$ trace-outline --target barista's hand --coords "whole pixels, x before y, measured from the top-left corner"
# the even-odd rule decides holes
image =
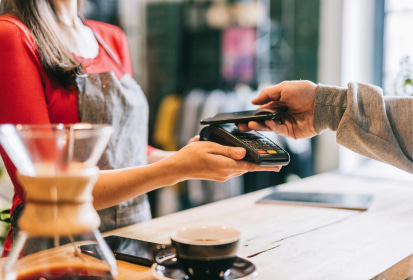
[[[260,108],[273,109],[280,107],[288,107],[287,112],[282,115],[281,119],[273,120],[268,120],[264,123],[254,122],[250,122],[248,124],[239,124],[238,126],[241,131],[246,131],[251,129],[259,131],[272,131],[278,134],[296,139],[303,138],[308,138],[316,135],[314,127],[314,120],[313,116],[315,96],[317,88],[317,85],[309,81],[286,81],[271,87],[265,88],[256,98],[252,100],[252,104],[261,105]]]
[[[244,148],[224,146],[213,142],[205,141],[197,141],[191,143],[184,147],[174,154],[163,160],[163,164],[167,164],[169,171],[175,173],[177,181],[192,179],[200,179],[220,181],[225,181],[230,178],[241,175],[250,171],[278,171],[282,168],[280,166],[274,167],[263,167],[241,160],[246,156],[246,151]]]

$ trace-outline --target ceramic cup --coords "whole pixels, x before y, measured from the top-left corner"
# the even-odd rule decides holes
[[[203,226],[190,226],[179,229],[170,235],[171,245],[165,247],[155,253],[155,259],[157,263],[168,268],[174,267],[178,267],[184,270],[189,279],[206,279],[210,280],[223,279],[228,275],[236,257],[240,238],[240,232],[235,229],[223,226],[209,225]],[[170,253],[172,249],[172,256]]]

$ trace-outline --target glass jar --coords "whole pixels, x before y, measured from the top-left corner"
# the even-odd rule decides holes
[[[12,280],[99,279],[115,279],[117,271],[115,258],[99,232],[100,219],[92,203],[92,190],[99,174],[96,164],[107,144],[113,131],[110,126],[86,124],[60,125],[0,125],[0,142],[17,169],[17,178],[25,190],[25,202],[24,209],[18,221],[19,232],[4,267],[4,279]],[[87,250],[80,250],[80,245],[86,245]]]

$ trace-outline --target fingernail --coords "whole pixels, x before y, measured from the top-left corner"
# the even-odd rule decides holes
[[[243,155],[244,153],[244,149],[242,148],[237,148],[236,150],[236,154],[239,155]]]

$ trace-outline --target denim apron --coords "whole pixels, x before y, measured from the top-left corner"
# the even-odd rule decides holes
[[[78,76],[76,80],[78,91],[78,106],[79,122],[109,124],[113,126],[114,132],[109,144],[98,163],[98,167],[102,170],[106,170],[146,165],[147,161],[148,117],[149,112],[147,100],[141,88],[133,78],[127,73],[122,65],[98,35],[95,34],[97,40],[107,53],[118,65],[124,74],[120,80],[111,72],[95,74],[86,74]],[[151,219],[150,207],[146,194],[128,200],[114,206],[98,211],[101,221],[100,231],[107,231]]]

